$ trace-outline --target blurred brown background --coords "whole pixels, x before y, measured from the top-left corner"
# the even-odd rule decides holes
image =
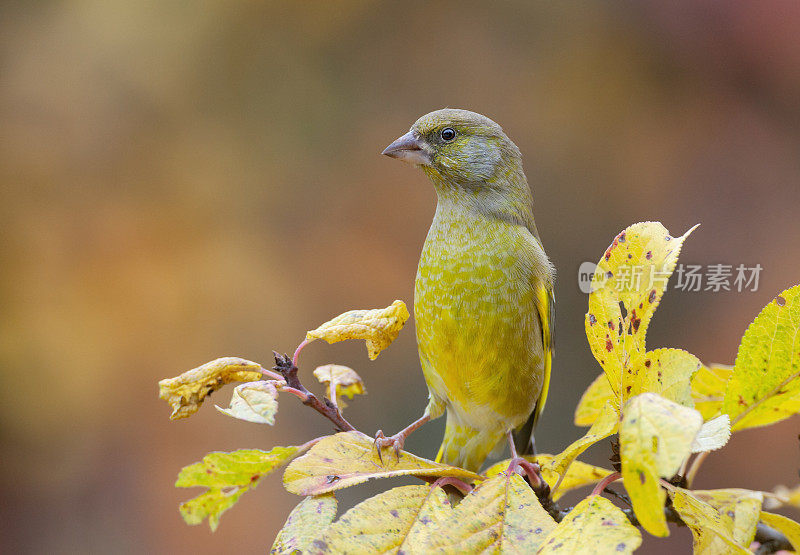
[[[683,263],[763,265],[758,292],[686,293],[670,289],[650,329],[649,345],[684,347],[704,360],[731,363],[745,326],[777,292],[800,281],[800,32],[800,2],[758,2],[446,3],[88,2],[3,2],[0,8],[0,228],[2,232],[0,358],[3,380],[0,403],[0,551],[99,553],[265,551],[297,499],[282,491],[279,474],[265,480],[223,517],[218,531],[183,525],[176,505],[199,492],[172,487],[178,470],[210,451],[298,443],[329,431],[327,423],[291,398],[283,398],[275,429],[236,421],[206,406],[190,420],[169,422],[169,407],[157,397],[157,381],[226,354],[269,363],[271,350],[291,351],[307,329],[346,309],[386,306],[397,297],[411,304],[416,262],[436,201],[422,173],[378,155],[421,114],[444,106],[471,108],[497,120],[522,149],[534,194],[538,228],[559,272],[556,363],[549,402],[536,439],[541,451],[556,452],[583,432],[572,424],[572,411],[583,389],[599,371],[582,333],[586,299],[577,288],[577,268],[583,260],[597,260],[616,232],[634,222],[657,218],[676,234],[701,221],[682,254]],[[426,401],[411,326],[374,364],[366,360],[363,344],[313,345],[304,352],[304,371],[331,361],[353,365],[367,381],[369,395],[352,403],[348,417],[364,431],[394,431],[421,413]],[[725,451],[709,457],[697,485],[763,488],[798,482],[797,418],[775,427],[739,433]],[[439,420],[409,439],[409,449],[433,457],[444,423]],[[344,506],[375,490],[368,486],[341,495]],[[608,455],[605,443],[590,452],[590,461],[603,462]],[[673,533],[688,550],[686,529]],[[211,400],[226,405],[229,390]],[[669,552],[666,541],[648,547]]]

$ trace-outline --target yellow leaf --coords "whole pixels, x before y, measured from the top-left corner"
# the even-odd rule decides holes
[[[255,487],[263,476],[268,475],[295,455],[300,449],[295,446],[288,447],[275,447],[267,452],[255,449],[240,450],[229,453],[216,452],[206,455],[202,461],[185,467],[181,469],[175,487],[189,487],[202,486],[210,488],[207,492],[182,504],[179,509],[185,521],[191,525],[199,524],[207,517],[212,531],[217,528],[221,514],[233,505],[243,493]]]
[[[711,506],[720,513],[726,515],[733,520],[731,538],[740,546],[748,548],[752,542],[755,535],[764,494],[756,491],[730,488],[732,489],[704,490],[696,490],[691,492],[695,497]]]
[[[784,291],[765,307],[748,328],[742,339],[721,409],[730,416],[732,429],[736,430],[767,425],[786,418],[800,411],[800,322],[800,284]]]
[[[394,488],[379,494],[360,503],[348,511],[327,529],[321,537],[313,543],[315,553],[416,553],[420,553],[420,545],[432,530],[450,515],[452,511],[446,494],[441,488],[427,485],[411,485]]]
[[[467,482],[482,479],[479,475],[462,469],[424,459],[403,451],[397,459],[393,449],[387,447],[382,450],[382,460],[378,457],[374,445],[374,440],[358,432],[344,432],[325,437],[311,448],[308,453],[294,460],[285,471],[283,481],[286,491],[300,495],[315,495],[348,487],[376,478],[385,478],[408,475],[421,476],[451,476]]]
[[[235,388],[230,403],[230,407],[226,409],[215,405],[219,411],[235,418],[251,422],[273,425],[278,407],[277,397],[278,392],[273,381],[258,381],[241,384]]]
[[[782,515],[762,511],[759,518],[761,522],[783,534],[789,541],[796,552],[800,551],[800,524]]]
[[[662,348],[650,351],[630,362],[628,372],[631,378],[623,393],[623,400],[645,392],[656,393],[663,397],[689,407],[694,405],[690,387],[690,379],[702,366],[699,360],[692,354],[679,349]],[[606,401],[611,400],[616,404],[618,400],[611,388],[607,376],[604,372],[596,378],[583,395],[575,412],[575,425],[590,425],[598,416]]]
[[[704,423],[699,431],[692,444],[691,448],[693,453],[712,451],[720,448],[727,444],[731,434],[730,427],[730,421],[728,415],[724,414],[714,418]]]
[[[584,499],[570,511],[547,538],[546,542],[537,553],[542,554],[560,553],[566,554],[633,553],[642,542],[641,533],[629,521],[623,512],[608,500],[598,495],[593,495]]]
[[[785,505],[791,506],[796,508],[800,508],[800,485],[790,489],[782,485],[774,487],[773,495],[768,496],[765,500],[764,505],[765,508],[772,509],[778,508]]]
[[[558,490],[553,493],[553,500],[557,500],[567,491],[596,483],[613,472],[613,471],[578,461],[573,461],[567,470]],[[559,475],[550,469],[555,456],[547,454],[540,454],[535,456],[531,455],[523,457],[528,461],[538,463],[541,468],[541,476],[552,489],[558,481]],[[511,460],[507,459],[491,466],[484,473],[489,479],[507,470]]]
[[[683,242],[694,229],[677,238],[672,237],[663,225],[657,222],[645,222],[632,225],[618,235],[599,262],[592,280],[592,291],[589,296],[589,309],[585,319],[585,329],[592,352],[608,376],[610,385],[622,406],[631,393],[628,387],[633,387],[637,380],[631,369],[632,363],[645,353],[645,336],[650,321],[663,295],[668,279],[675,267]]]
[[[331,523],[336,516],[337,508],[337,502],[333,493],[323,495],[306,497],[291,512],[283,527],[279,532],[270,551],[274,555],[290,555],[296,553],[307,553],[311,551],[312,544]]]
[[[366,341],[369,359],[373,360],[395,340],[403,326],[410,316],[405,304],[399,300],[395,300],[388,308],[371,310],[355,310],[344,313],[312,330],[307,332],[306,340],[323,339],[329,343],[352,339],[362,339]]]
[[[692,396],[695,402],[695,407],[703,416],[705,420],[709,420],[720,413],[728,381],[733,373],[733,366],[717,364],[712,364],[701,367],[692,379],[691,388]]]
[[[563,451],[554,457],[542,467],[558,475],[564,475],[566,470],[568,469],[575,459],[593,444],[611,435],[617,431],[619,420],[618,411],[610,400],[604,407],[601,414],[584,436],[576,440]]]
[[[316,367],[313,373],[320,383],[329,385],[335,382],[335,389],[337,397],[337,404],[341,409],[347,406],[341,399],[341,395],[351,399],[356,395],[365,394],[366,392],[363,381],[357,373],[352,369],[346,366],[332,364]]]
[[[516,473],[509,475],[503,473],[481,484],[458,504],[448,518],[429,531],[412,552],[425,554],[434,552],[455,553],[534,553],[545,539],[548,533],[556,527],[556,523],[542,507],[528,484]]]
[[[576,426],[591,426],[600,415],[607,401],[616,399],[605,373],[601,373],[590,385],[583,394],[575,411],[574,422]]]
[[[694,542],[694,553],[705,553],[714,554],[718,553],[751,554],[748,550],[741,546],[733,539],[734,529],[733,519],[726,514],[721,513],[708,504],[695,497],[692,492],[679,488],[671,489],[673,506],[683,521],[692,531]]]
[[[620,428],[620,452],[624,485],[630,496],[634,512],[646,530],[655,536],[665,536],[669,534],[663,510],[665,495],[658,482],[661,477],[672,477],[690,454],[693,441],[702,425],[702,417],[696,410],[683,406],[652,393],[644,393],[633,398],[624,406],[624,415]]]
[[[248,382],[260,380],[263,376],[261,372],[262,368],[259,364],[244,359],[233,357],[220,358],[188,371],[174,378],[161,380],[159,384],[159,391],[160,397],[169,403],[173,409],[170,419],[176,419],[188,417],[197,411],[205,398],[213,392],[227,384],[235,381]]]
[[[694,402],[691,396],[691,378],[702,366],[698,358],[686,351],[678,349],[663,348],[650,351],[632,363],[632,375],[637,377],[630,390],[630,397],[647,392],[656,393],[662,397],[687,407],[694,407]]]

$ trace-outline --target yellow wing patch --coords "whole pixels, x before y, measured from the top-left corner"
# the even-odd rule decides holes
[[[542,389],[540,396],[535,408],[534,428],[544,408],[546,403],[550,382],[553,351],[553,330],[555,311],[555,302],[553,289],[547,289],[544,285],[540,285],[537,289],[537,307],[539,314],[543,337],[544,363],[544,373]]]

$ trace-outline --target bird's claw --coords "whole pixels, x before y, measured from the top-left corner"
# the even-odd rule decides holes
[[[401,433],[396,434],[388,438],[383,434],[382,430],[378,430],[375,436],[374,446],[379,459],[383,464],[382,453],[382,449],[386,447],[392,447],[394,451],[397,461],[400,457],[400,452],[404,446],[405,436]]]

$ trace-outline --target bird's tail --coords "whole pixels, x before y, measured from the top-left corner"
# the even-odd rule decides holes
[[[448,409],[446,427],[442,443],[435,461],[467,469],[473,472],[478,472],[484,461],[503,437],[502,433],[483,431],[461,424],[456,415]]]

